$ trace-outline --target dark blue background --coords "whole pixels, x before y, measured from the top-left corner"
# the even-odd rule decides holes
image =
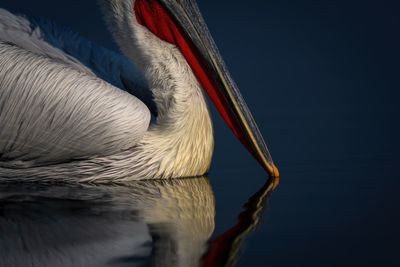
[[[400,266],[398,257],[400,232],[398,163],[399,159],[399,108],[400,10],[398,1],[279,1],[199,0],[199,5],[224,58],[259,125],[281,174],[281,183],[270,199],[269,208],[265,214],[265,222],[256,233],[250,236],[245,244],[245,250],[239,262],[241,266]],[[235,223],[241,204],[264,183],[267,177],[264,171],[239,143],[213,109],[216,142],[215,153],[209,176],[216,196],[217,208],[216,235],[222,233]],[[50,18],[79,32],[84,36],[116,51],[115,44],[103,25],[100,12],[94,1],[81,0],[55,1],[2,0],[0,6],[13,11]]]

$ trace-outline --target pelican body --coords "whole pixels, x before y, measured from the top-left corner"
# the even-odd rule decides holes
[[[14,15],[0,8],[0,179],[47,180],[61,179],[83,181],[120,181],[142,179],[182,177],[202,175],[209,170],[214,145],[212,124],[205,98],[206,93],[236,136],[271,176],[278,176],[278,172],[255,122],[237,87],[230,76],[194,0],[100,0],[101,5],[107,24],[124,56],[107,50],[52,22]]]

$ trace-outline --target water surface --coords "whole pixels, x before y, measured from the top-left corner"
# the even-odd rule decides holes
[[[237,223],[216,238],[211,239],[215,226],[215,198],[207,176],[163,181],[159,180],[105,185],[75,184],[4,183],[0,185],[0,266],[223,266],[233,266],[237,261],[243,240],[259,223],[259,218],[265,206],[267,196],[271,193],[274,181],[270,180],[251,197],[238,217]]]

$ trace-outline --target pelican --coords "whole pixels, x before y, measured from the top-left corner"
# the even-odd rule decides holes
[[[274,177],[279,175],[261,134],[245,102],[227,69],[201,15],[195,0],[101,0],[100,4],[107,24],[124,56],[105,49],[50,21],[11,14],[7,10],[0,9],[0,179],[51,180],[57,179],[100,182],[196,176],[208,173],[212,156],[214,143],[212,123],[205,98],[206,93],[234,134],[269,174]]]

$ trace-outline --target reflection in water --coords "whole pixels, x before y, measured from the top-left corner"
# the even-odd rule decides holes
[[[231,263],[240,246],[241,239],[257,222],[262,200],[271,187],[269,183],[249,201],[245,211],[239,215],[239,221],[237,225],[211,243],[211,247],[207,250],[207,243],[214,229],[215,209],[214,196],[207,177],[188,179],[179,179],[163,181],[143,181],[120,185],[88,185],[76,184],[72,185],[14,184],[0,184],[0,266],[168,266],[198,266],[200,262],[205,266],[223,266]]]
[[[202,257],[202,266],[213,267],[217,267],[234,266],[236,262],[239,250],[244,239],[250,232],[256,228],[260,221],[261,211],[266,208],[266,202],[272,191],[279,184],[279,177],[270,178],[253,196],[252,195],[244,206],[244,210],[238,215],[238,220],[237,224],[216,238],[209,246],[208,252]]]

